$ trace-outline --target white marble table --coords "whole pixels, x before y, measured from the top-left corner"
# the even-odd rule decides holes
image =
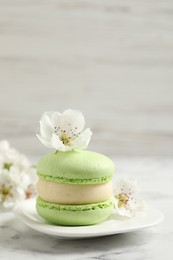
[[[0,259],[5,260],[15,259],[22,260],[44,260],[67,259],[71,260],[88,259],[113,260],[117,259],[122,260],[130,259],[137,260],[141,259],[150,260],[155,260],[172,259],[173,255],[173,223],[172,225],[173,215],[172,203],[173,201],[173,191],[172,187],[173,181],[173,159],[171,158],[164,159],[158,158],[139,158],[118,158],[114,160],[117,166],[117,174],[124,176],[131,176],[137,178],[144,198],[154,206],[160,209],[165,214],[165,221],[157,226],[141,231],[118,235],[102,238],[82,240],[76,240],[72,241],[68,240],[61,240],[49,237],[30,229],[15,219],[10,222],[3,224],[1,222],[0,233]]]

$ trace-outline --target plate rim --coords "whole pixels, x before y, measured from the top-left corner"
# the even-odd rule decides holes
[[[85,234],[85,231],[81,233],[76,232],[74,233],[70,233],[70,228],[74,228],[74,227],[66,226],[50,225],[47,223],[37,221],[31,218],[23,212],[23,207],[22,207],[24,203],[34,203],[35,199],[32,198],[21,202],[13,209],[13,212],[18,219],[27,226],[34,230],[47,235],[59,238],[66,239],[90,238],[108,236],[125,233],[133,232],[139,230],[148,228],[156,225],[160,223],[164,220],[164,214],[158,209],[152,206],[147,207],[148,210],[145,211],[145,213],[149,212],[149,210],[153,210],[158,213],[159,217],[158,218],[154,223],[144,224],[140,226],[134,226],[130,227],[127,229],[120,229],[116,231],[114,230],[115,229],[106,231],[107,230],[98,230],[93,233],[89,232]],[[85,228],[89,226],[78,226],[80,227],[76,227],[75,226],[75,230]],[[57,227],[63,230],[57,230],[52,228]],[[92,225],[88,227],[92,228]],[[93,225],[94,228],[97,225]],[[65,230],[69,230],[66,233]],[[52,227],[51,229],[50,231],[50,227]]]

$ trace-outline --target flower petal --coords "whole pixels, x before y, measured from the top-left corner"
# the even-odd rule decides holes
[[[51,120],[52,115],[56,112],[53,111],[47,111],[43,113],[41,120],[42,120],[43,117],[47,117]]]
[[[6,140],[4,140],[0,142],[0,151],[1,149],[4,150],[8,150],[10,147],[9,142]]]
[[[49,125],[50,127],[54,127],[52,126],[51,117],[53,112],[45,112],[42,116],[40,121],[41,121],[45,124]]]
[[[84,131],[76,138],[75,139],[72,143],[73,150],[74,149],[85,149],[88,145],[90,141],[92,134],[91,130],[88,128]]]
[[[123,207],[118,207],[119,200],[116,198],[114,198],[114,204],[116,211],[117,214],[121,216],[132,217],[132,215],[131,211],[126,208],[122,206]]]
[[[51,117],[51,120],[53,127],[61,127],[62,123],[62,114],[61,114],[58,112],[54,112]]]
[[[121,193],[123,189],[123,193],[124,193],[128,195],[131,195],[136,193],[138,192],[138,188],[136,180],[130,178],[128,179],[121,178],[121,180],[120,178],[118,182],[117,180],[116,186],[114,188],[114,193],[115,195]]]
[[[43,137],[37,134],[36,135],[43,145],[44,144],[46,147],[50,148],[54,148],[51,143],[52,142],[50,142]]]
[[[85,120],[83,115],[80,111],[76,110],[73,110],[69,109],[63,112],[63,116],[65,116],[64,119],[64,127],[68,125],[70,125],[69,127],[71,128],[74,134],[81,132],[84,128],[85,124]]]
[[[50,139],[52,135],[53,131],[53,130],[50,124],[45,123],[47,122],[41,121],[40,122],[40,133],[42,137],[46,139]]]
[[[61,151],[65,151],[66,149],[66,147],[65,146],[59,138],[59,136],[55,134],[52,134],[51,142],[53,147],[57,150]]]

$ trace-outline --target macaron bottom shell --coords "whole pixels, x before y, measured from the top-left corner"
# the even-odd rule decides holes
[[[76,206],[78,205],[63,205],[46,202],[39,197],[37,198],[36,207],[37,211],[39,215],[47,221],[54,224],[58,225],[69,226],[80,226],[93,225],[97,223],[101,222],[108,218],[112,213],[113,207],[113,203],[112,198],[106,201],[98,203]]]

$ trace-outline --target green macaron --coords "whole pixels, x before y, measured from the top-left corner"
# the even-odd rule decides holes
[[[113,200],[111,199],[108,200],[103,202],[93,204],[81,205],[62,205],[53,203],[49,203],[45,201],[43,201],[39,196],[37,199],[36,208],[39,215],[43,218],[49,222],[57,225],[72,226],[81,226],[92,225],[100,222],[105,220],[106,219],[111,215],[113,208]]]
[[[94,152],[88,151],[77,151],[59,152],[50,154],[45,156],[38,162],[37,169],[37,173],[39,177],[49,181],[72,184],[90,184],[103,183],[108,181],[112,179],[112,176],[114,172],[115,168],[114,164],[111,159],[102,154]]]
[[[97,190],[97,185],[102,185],[111,181],[115,169],[114,164],[109,158],[102,154],[94,152],[88,151],[74,151],[62,152],[58,151],[58,152],[46,155],[38,161],[37,172],[38,177],[46,182],[60,183],[61,184],[79,185],[82,187],[88,185],[95,185]],[[110,216],[112,212],[113,208],[113,202],[112,197],[107,198],[103,201],[96,201],[91,203],[79,205],[54,203],[42,198],[39,193],[36,204],[36,208],[39,215],[49,222],[59,225],[79,226],[84,225],[90,225],[98,223],[104,220]]]

